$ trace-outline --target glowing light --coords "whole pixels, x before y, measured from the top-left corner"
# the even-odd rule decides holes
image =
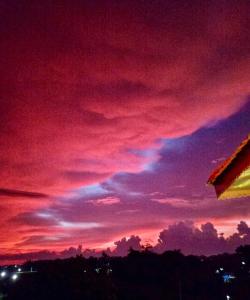
[[[13,282],[14,281],[18,279],[18,275],[17,274],[13,274],[12,277]]]
[[[18,272],[21,272],[21,268],[18,268]]]
[[[229,283],[232,279],[236,279],[234,278],[236,277],[229,274],[225,274],[224,276],[223,274],[223,280],[225,283]]]
[[[1,274],[0,274],[2,278],[3,278],[8,274],[4,271],[2,271]]]
[[[226,299],[229,300],[232,298],[228,295],[226,295]]]
[[[241,262],[243,266],[244,265],[247,264],[243,261]]]

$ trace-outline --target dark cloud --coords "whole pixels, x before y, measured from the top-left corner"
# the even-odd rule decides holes
[[[34,227],[35,226],[40,226],[38,227],[45,226],[52,226],[57,224],[57,219],[55,218],[39,216],[39,213],[35,214],[31,212],[25,212],[17,215],[10,219],[9,220],[10,223],[13,223],[19,225],[26,225]]]
[[[57,258],[57,253],[52,251],[42,250],[44,251],[32,252],[23,253],[9,254],[1,254],[0,257],[0,261],[5,262],[10,262],[10,263],[14,261],[21,261],[21,262],[29,260],[38,260],[49,259],[53,259]]]
[[[0,196],[14,197],[31,198],[44,198],[49,197],[49,195],[42,193],[26,191],[16,190],[11,189],[7,189],[1,188],[0,191]]]
[[[250,229],[245,222],[241,221],[237,228],[238,232],[234,233],[228,237],[224,237],[222,232],[220,235],[212,223],[205,223],[199,228],[194,227],[193,224],[189,223],[182,222],[171,225],[166,229],[160,232],[159,237],[158,243],[154,249],[160,252],[168,250],[180,249],[184,254],[205,255],[211,255],[219,253],[228,252],[234,252],[236,248],[242,245],[250,243]]]
[[[238,226],[236,232],[225,238],[223,233],[219,233],[213,224],[209,222],[201,225],[200,228],[196,227],[192,222],[181,222],[170,225],[159,233],[159,238],[156,245],[152,246],[151,250],[160,253],[169,250],[181,250],[184,254],[203,255],[210,255],[227,252],[233,253],[237,247],[250,243],[250,228],[245,221],[241,221]],[[130,248],[137,250],[142,250],[143,244],[139,236],[132,236],[129,238],[124,238],[114,243],[117,247],[113,250],[112,255],[118,255],[122,256],[127,255]]]
[[[219,236],[213,224],[207,223],[201,226],[201,229],[196,228],[190,224],[182,222],[170,226],[166,229],[160,232],[158,243],[155,249],[161,252],[167,250],[181,249],[184,254],[209,255],[221,252],[227,251],[227,244],[224,238]]]
[[[128,238],[125,238],[125,237],[118,241],[114,242],[114,243],[116,246],[115,250],[111,253],[114,255],[119,256],[123,256],[127,255],[130,249],[139,250],[143,249],[142,248],[141,244],[141,240],[139,236],[135,236],[133,235]]]
[[[77,248],[73,247],[71,247],[60,252],[59,255],[60,258],[74,257],[74,256],[82,254],[82,247],[80,244]]]

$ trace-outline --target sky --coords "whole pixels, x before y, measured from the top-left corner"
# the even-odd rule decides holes
[[[0,4],[0,24],[1,36],[0,59],[0,239],[0,256],[30,254],[40,251],[63,252],[73,246],[94,249],[118,248],[132,236],[132,242],[151,243],[159,248],[161,237],[167,235],[170,245],[178,235],[175,230],[185,235],[202,233],[202,239],[207,240],[206,232],[224,233],[225,239],[241,232],[236,228],[250,221],[249,198],[218,201],[213,188],[206,185],[207,180],[212,171],[230,155],[250,131],[250,33],[249,26],[250,6],[248,1],[162,1],[114,1],[7,1],[2,0]],[[220,251],[220,245],[215,244],[213,251]]]

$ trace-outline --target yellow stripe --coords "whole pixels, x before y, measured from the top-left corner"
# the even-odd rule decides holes
[[[235,198],[245,197],[250,196],[250,168],[249,166],[246,170],[241,173],[239,177],[234,180],[233,182],[219,197],[220,200]]]

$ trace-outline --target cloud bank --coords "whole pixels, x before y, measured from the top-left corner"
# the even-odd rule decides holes
[[[249,92],[249,33],[248,29],[249,7],[246,1],[211,2],[207,4],[196,2],[159,1],[155,4],[138,1],[109,2],[75,1],[64,1],[59,5],[46,1],[41,4],[22,1],[11,3],[4,1],[1,6],[2,32],[4,40],[0,55],[2,68],[1,81],[1,124],[0,128],[1,146],[1,186],[6,189],[30,190],[43,193],[59,194],[69,189],[99,181],[119,171],[139,171],[144,163],[156,158],[136,155],[131,149],[156,147],[155,141],[160,138],[182,136],[193,132],[202,126],[229,116],[241,107]]]
[[[250,228],[245,221],[240,221],[237,227],[237,231],[228,237],[224,237],[222,232],[220,235],[212,223],[208,223],[202,224],[200,228],[196,227],[191,222],[181,222],[170,225],[167,229],[162,230],[159,234],[158,242],[154,245],[150,245],[150,251],[161,253],[170,250],[180,250],[186,255],[204,255],[208,256],[220,253],[233,253],[237,247],[250,243]],[[66,258],[81,255],[85,257],[96,256],[101,256],[103,252],[99,250],[92,249],[85,249],[80,245],[77,247],[69,247],[69,248],[59,252],[44,250],[44,251],[20,253],[16,254],[0,254],[0,261],[3,265],[5,263],[22,262],[28,260],[38,260],[62,258]],[[126,256],[131,249],[138,251],[142,251],[145,247],[142,242],[139,236],[133,235],[127,238],[125,237],[113,243],[115,246],[112,251],[110,248],[102,250],[111,256]]]
[[[0,252],[30,251],[34,249],[41,249],[61,251],[84,240],[92,247],[113,241],[118,237],[139,234],[148,236],[168,225],[174,220],[204,218],[233,218],[249,217],[249,209],[240,201],[233,204],[213,204],[214,196],[200,188],[206,180],[210,171],[207,165],[227,155],[223,149],[230,149],[232,141],[238,141],[249,123],[249,117],[236,122],[234,128],[227,124],[224,131],[208,131],[244,108],[249,92],[249,19],[250,13],[247,1],[161,1],[71,1],[62,0],[59,4],[46,0],[41,3],[22,1],[1,1],[0,26],[2,40],[0,52],[1,73],[0,78],[0,200]],[[157,192],[163,194],[158,197],[148,195]],[[94,228],[88,228],[93,224],[99,224]],[[203,138],[198,132],[203,129]]]

